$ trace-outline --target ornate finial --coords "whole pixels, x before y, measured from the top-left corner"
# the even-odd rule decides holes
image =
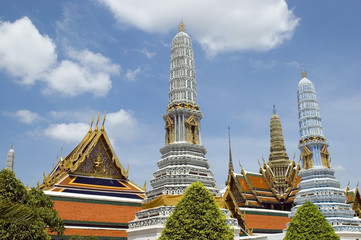
[[[143,187],[144,191],[146,191],[146,186],[147,182],[146,179]]]
[[[243,170],[243,168],[239,159],[239,167],[240,165],[242,172]]]
[[[130,169],[129,163],[126,170],[126,177],[130,176],[129,175],[129,167]]]
[[[38,190],[40,186],[39,185],[39,181],[37,181],[37,188]]]
[[[96,124],[95,131],[98,131],[98,126],[100,114],[98,111],[98,116]]]
[[[104,125],[106,118],[106,112],[105,110],[103,122],[102,124],[101,131],[104,131]]]
[[[61,147],[60,160],[61,162],[63,160],[62,155],[63,147]]]
[[[274,104],[273,106],[273,110],[274,116],[276,113],[276,108]]]
[[[92,127],[94,119],[94,112],[92,118],[92,119],[89,131],[90,134],[92,131]]]
[[[184,31],[184,24],[182,20],[181,21],[179,25],[179,31],[182,32]]]
[[[356,187],[357,189],[359,185],[359,181],[358,180]]]
[[[302,78],[306,78],[307,76],[307,71],[306,73],[303,67],[302,74]]]
[[[14,145],[12,143],[11,149],[14,150]]]
[[[230,128],[228,125],[228,129],[229,145],[229,173],[232,172],[234,172],[232,157],[231,151],[231,147],[230,132]]]

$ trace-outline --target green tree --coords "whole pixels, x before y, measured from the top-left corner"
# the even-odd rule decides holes
[[[319,210],[317,206],[309,202],[307,202],[299,207],[295,216],[294,216],[289,224],[284,240],[295,240],[293,239],[302,240],[311,240],[315,239],[320,240],[335,240],[340,239],[335,233],[333,228],[327,221],[323,215]]]
[[[53,203],[49,196],[45,195],[42,190],[35,188],[27,190],[21,182],[21,181],[16,178],[14,172],[5,169],[0,172],[0,202],[5,204],[0,208],[0,212],[7,213],[0,218],[0,239],[16,239],[20,240],[24,239],[28,240],[37,239],[50,239],[47,228],[52,232],[56,232],[61,235],[65,230],[63,222],[58,215],[57,211],[53,207]]]
[[[201,182],[195,182],[188,187],[181,200],[179,201],[174,210],[167,220],[165,227],[159,240],[181,240],[185,239],[190,240],[194,239],[201,240],[220,240],[218,239],[226,240],[235,239],[232,231],[226,223],[226,218],[219,208],[210,192],[203,186]]]

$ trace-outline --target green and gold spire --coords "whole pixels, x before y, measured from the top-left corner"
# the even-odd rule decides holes
[[[281,122],[279,117],[276,113],[275,105],[273,107],[273,115],[270,121],[270,151],[269,160],[268,164],[272,170],[275,180],[274,186],[276,190],[280,193],[284,193],[288,186],[286,182],[286,175],[287,169],[290,163],[289,158],[286,152],[282,130]]]

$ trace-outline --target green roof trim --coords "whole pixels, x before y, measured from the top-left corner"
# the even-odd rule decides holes
[[[124,227],[128,228],[128,223],[122,223],[104,222],[86,221],[67,220],[63,220],[64,224],[67,225],[67,224],[70,225],[70,224],[75,225],[75,224],[77,225],[98,226],[106,226],[119,227],[124,228]]]

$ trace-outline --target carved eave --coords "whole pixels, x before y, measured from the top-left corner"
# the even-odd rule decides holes
[[[245,213],[242,213],[238,206],[237,201],[231,190],[231,184],[233,184],[237,189],[237,190],[245,203],[246,201],[246,196],[245,196],[237,183],[237,181],[232,171],[228,174],[228,178],[226,184],[226,189],[225,193],[223,197],[227,208],[231,213],[232,217],[237,218],[239,226],[243,229],[250,235],[252,235],[252,231],[247,227],[245,220]]]
[[[278,200],[280,199],[280,195],[274,187],[274,180],[275,182],[273,175],[272,177],[273,173],[271,169],[272,168],[269,168],[267,164],[264,164],[265,168],[265,169],[261,167],[259,172],[260,172],[265,180],[266,183],[268,187],[272,192],[277,199]]]
[[[233,172],[230,172],[228,175],[227,182],[226,180],[226,185],[227,189],[230,189],[231,185],[234,181],[235,184],[233,185],[236,186],[237,190],[240,194],[240,197],[241,195],[243,201],[245,202],[247,199],[241,188],[238,183],[236,178]]]
[[[290,163],[289,167],[290,171],[286,176],[286,180],[288,184],[288,187],[285,191],[282,197],[285,199],[287,199],[295,187],[298,175],[299,169],[300,171],[300,167],[299,162],[296,167],[294,159],[291,163]]]

